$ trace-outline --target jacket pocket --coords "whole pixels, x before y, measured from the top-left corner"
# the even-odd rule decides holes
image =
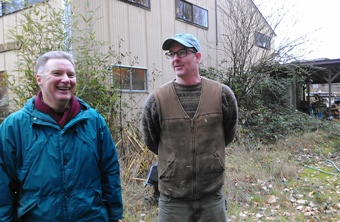
[[[36,200],[32,200],[34,201],[31,201],[25,204],[24,205],[23,207],[19,207],[18,212],[19,221],[24,221],[28,220],[30,216],[30,212],[37,206],[37,204]]]
[[[33,165],[37,162],[36,159],[39,159],[44,151],[44,149],[48,149],[47,142],[48,144],[48,140],[44,137],[42,138],[41,138],[36,141],[34,141],[26,147],[22,156],[23,156],[23,160],[22,164],[21,175],[19,174],[18,176],[20,181],[24,182],[29,171],[32,170]],[[52,157],[52,154],[48,154],[51,155]]]
[[[104,201],[102,197],[102,192],[96,191],[98,190],[94,190],[94,205],[97,206],[102,206],[104,205]]]

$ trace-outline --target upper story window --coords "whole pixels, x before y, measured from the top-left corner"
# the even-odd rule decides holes
[[[208,12],[207,10],[196,5],[190,3],[183,0],[176,0],[176,18],[180,20],[184,20],[185,21],[204,28],[208,28]]]
[[[121,1],[130,3],[134,5],[143,7],[144,8],[150,9],[150,0],[119,0]]]
[[[14,12],[19,11],[35,4],[40,3],[47,1],[48,0],[0,0],[0,16],[7,15],[5,14],[10,14]]]
[[[255,34],[255,44],[260,47],[262,48],[269,49],[270,49],[271,45],[271,38],[268,36],[264,34],[257,32]]]
[[[119,88],[123,91],[128,92],[146,92],[147,90],[147,68],[142,67],[130,66],[117,65],[113,65],[112,67],[113,75],[113,84]]]

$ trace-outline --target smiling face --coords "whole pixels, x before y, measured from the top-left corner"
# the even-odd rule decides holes
[[[186,56],[181,58],[177,55],[175,55],[173,59],[170,60],[171,65],[176,75],[176,82],[180,79],[187,81],[191,79],[195,79],[199,77],[199,69],[198,65],[200,61],[201,56],[200,52],[193,53],[189,51],[188,52]],[[183,49],[187,49],[186,47],[176,42],[175,42],[173,43],[172,43],[170,48],[169,51],[172,52],[178,52],[178,51]]]
[[[45,67],[42,73],[37,75],[36,79],[40,87],[42,94],[43,101],[57,112],[61,112],[66,110],[69,102],[73,95],[76,89],[76,78],[75,71],[74,67],[71,62],[66,59],[58,58],[53,59],[49,59],[45,65]]]

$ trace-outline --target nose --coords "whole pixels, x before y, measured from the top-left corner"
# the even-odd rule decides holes
[[[171,59],[173,60],[177,60],[180,59],[180,58],[177,53],[173,55],[175,56]]]
[[[69,82],[70,80],[69,76],[65,73],[61,75],[61,81],[65,82]]]

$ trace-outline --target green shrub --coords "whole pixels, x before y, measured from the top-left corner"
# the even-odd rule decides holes
[[[40,55],[48,51],[57,50],[71,52],[74,56],[76,64],[77,80],[77,90],[76,95],[98,110],[104,117],[107,121],[110,128],[113,132],[116,130],[114,120],[120,109],[115,109],[118,103],[118,93],[109,82],[111,72],[108,68],[117,58],[116,53],[110,50],[107,42],[97,40],[94,25],[100,19],[95,17],[95,11],[88,10],[86,15],[83,15],[74,10],[72,14],[69,10],[71,3],[66,1],[64,7],[59,8],[53,7],[53,1],[48,1],[41,4],[37,4],[30,8],[22,12],[22,16],[19,20],[18,25],[9,29],[10,39],[21,44],[21,49],[17,51],[19,61],[15,73],[8,73],[8,84],[10,89],[15,95],[14,100],[18,109],[25,103],[27,99],[37,94],[39,90],[35,77],[35,62]],[[81,28],[79,24],[83,24]]]

